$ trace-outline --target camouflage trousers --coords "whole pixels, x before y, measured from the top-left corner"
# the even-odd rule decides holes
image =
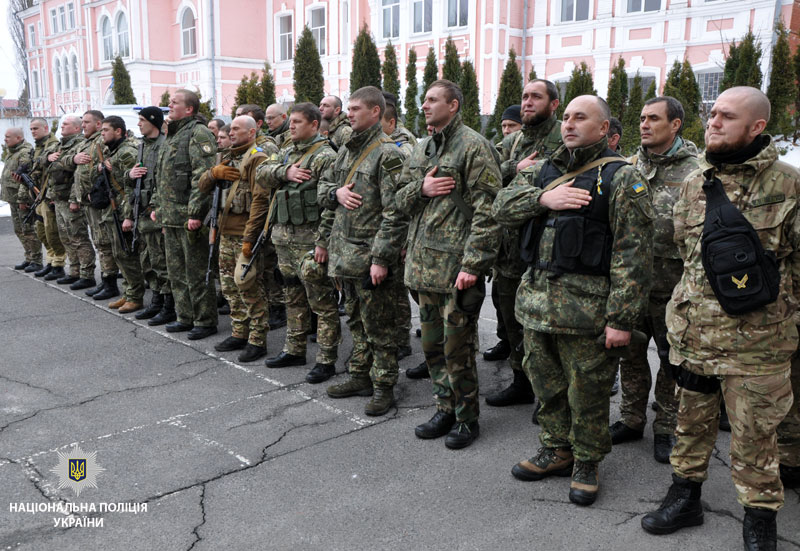
[[[200,327],[213,327],[217,325],[216,291],[213,277],[206,286],[205,279],[209,248],[207,228],[203,227],[199,231],[191,232],[181,227],[164,227],[164,243],[169,278],[178,318],[180,322]]]
[[[394,277],[386,280],[374,290],[363,290],[361,280],[349,279],[344,281],[343,288],[346,298],[345,306],[353,342],[353,349],[350,361],[349,373],[354,378],[371,378],[374,386],[391,387],[397,383],[398,369],[395,321],[396,317],[396,296],[392,291]]]
[[[24,224],[22,222],[28,211],[23,211],[19,209],[18,203],[11,202],[10,204],[11,215],[14,232],[23,247],[26,262],[42,264],[42,244],[36,234],[33,223]]]
[[[800,353],[796,353],[791,365],[791,383],[794,399],[792,406],[784,419],[777,428],[778,446],[780,459],[780,463],[787,466],[800,467]]]
[[[789,370],[778,374],[758,376],[726,376],[720,378],[721,390],[708,394],[678,388],[679,406],[677,415],[676,442],[669,460],[677,476],[697,482],[706,481],[709,459],[716,442],[720,409],[720,401],[723,396],[731,427],[731,472],[739,503],[743,506],[777,510],[784,504],[783,487],[779,478],[778,447],[776,429],[791,407],[793,399]]]
[[[132,242],[132,232],[123,232],[122,236],[129,252],[123,250],[122,242],[116,230],[113,220],[109,220],[104,222],[106,234],[111,238],[112,250],[115,263],[119,268],[123,276],[125,285],[123,295],[127,301],[140,304],[143,303],[144,293],[144,278],[140,261],[138,254],[132,251],[131,240]]]
[[[243,241],[243,236],[222,235],[219,244],[219,266],[220,284],[223,294],[228,301],[231,310],[230,317],[233,337],[247,339],[250,344],[261,347],[266,347],[266,335],[269,329],[268,322],[268,308],[263,288],[258,281],[247,289],[243,290],[236,284],[234,276],[237,259],[242,249]],[[256,259],[254,269],[259,270],[262,258],[260,254]],[[209,280],[212,285],[214,280]]]
[[[496,306],[498,317],[498,338],[502,339],[500,327],[502,323],[503,329],[502,333],[509,342],[511,350],[510,359],[510,365],[513,370],[522,370],[522,365],[524,354],[524,333],[522,325],[517,321],[514,313],[516,295],[521,279],[505,277],[501,275],[496,275],[492,283],[492,297],[497,289],[497,301]]]
[[[276,271],[278,267],[278,259],[275,247],[270,239],[265,243],[261,253],[263,265],[262,275],[261,279],[265,295],[266,296],[270,307],[274,307],[284,305],[286,301],[284,286],[276,277]]]
[[[308,224],[297,226],[280,224],[274,226],[272,236],[277,254],[279,268],[283,276],[286,296],[287,322],[287,331],[284,349],[287,353],[305,357],[307,348],[307,336],[311,331],[311,313],[317,314],[317,341],[319,349],[316,358],[316,363],[332,365],[337,361],[338,347],[341,341],[341,330],[335,286],[325,272],[325,267],[314,263],[319,269],[302,271],[303,261],[314,262],[306,258],[309,251],[314,249],[314,227]]]
[[[542,333],[525,327],[524,332],[525,355],[523,366],[541,403],[538,418],[541,429],[539,439],[546,448],[571,448],[576,459],[586,462],[599,462],[612,450],[609,428],[610,390],[615,378],[616,360],[606,356],[601,345],[597,344],[595,337],[579,335]]]
[[[669,297],[655,298],[651,296],[648,305],[648,313],[642,326],[638,328],[650,338],[654,339],[660,360],[660,366],[656,376],[655,401],[658,407],[653,425],[654,434],[673,434],[676,422],[677,406],[676,385],[671,373],[672,367],[669,363],[669,344],[666,337],[667,331],[665,320],[666,314],[666,307]],[[644,430],[647,420],[647,407],[652,381],[652,376],[648,356],[648,343],[630,344],[631,353],[629,358],[622,358],[619,363],[622,394],[620,409],[622,422],[628,427],[638,431]]]
[[[153,293],[160,294],[171,294],[171,289],[167,269],[163,234],[160,228],[154,231],[140,232],[137,246],[139,249],[139,257],[143,275]]]
[[[410,346],[411,314],[411,310],[408,290],[403,281],[402,277],[393,278],[393,284],[391,290],[395,297],[395,302],[397,310],[397,316],[395,321],[396,331],[396,345],[399,347]],[[404,270],[400,269],[398,273],[402,274]]]
[[[106,229],[102,219],[102,211],[95,209],[90,206],[82,205],[81,209],[85,209],[86,215],[91,233],[92,242],[97,252],[102,276],[114,275],[118,273],[118,268],[114,259],[111,240],[106,233]]]
[[[95,266],[95,252],[90,239],[86,215],[82,209],[72,213],[69,207],[69,200],[55,200],[55,213],[60,235],[68,256],[70,264],[70,275],[90,279],[94,278]]]
[[[444,294],[419,291],[419,301],[422,347],[432,380],[434,399],[438,410],[449,413],[454,413],[458,422],[470,423],[477,420],[479,416],[478,376],[475,357],[478,341],[478,315],[466,314],[456,308],[455,292]]]
[[[35,222],[35,231],[39,241],[45,246],[46,258],[45,263],[50,264],[54,267],[64,267],[66,259],[66,252],[63,244],[60,239],[59,235],[54,211],[50,207],[46,199],[37,207],[36,212],[44,220]]]

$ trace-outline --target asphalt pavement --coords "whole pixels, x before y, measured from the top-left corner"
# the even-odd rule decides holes
[[[329,399],[323,385],[305,384],[306,368],[267,369],[262,361],[238,365],[235,353],[216,353],[212,346],[230,334],[229,318],[221,316],[218,335],[194,342],[118,313],[78,292],[12,270],[23,254],[7,217],[0,222],[0,549],[41,550],[125,549],[180,550],[340,549],[709,550],[741,549],[742,508],[737,502],[729,467],[729,434],[720,432],[703,492],[705,525],[666,536],[650,536],[639,527],[642,515],[658,506],[670,482],[671,467],[654,462],[650,427],[642,440],[616,447],[600,466],[601,490],[595,505],[583,509],[568,501],[569,478],[524,483],[511,477],[511,466],[536,452],[539,428],[531,423],[532,405],[493,409],[481,402],[480,437],[471,447],[457,451],[446,449],[442,440],[425,441],[415,438],[413,428],[434,414],[430,381],[411,381],[401,372],[423,361],[419,339],[411,337],[414,355],[402,360],[396,407],[385,417],[371,418],[362,414],[367,398]],[[95,475],[96,488],[85,487],[78,497],[70,486],[61,487],[60,455],[75,451],[74,445],[104,470]],[[791,489],[778,516],[779,550],[800,550],[800,492]],[[478,364],[482,398],[512,380],[508,362],[486,363],[479,354]],[[495,313],[487,297],[480,322],[481,351],[495,343]],[[334,382],[342,381],[351,343],[346,329]],[[286,329],[269,332],[269,355],[280,352]],[[612,399],[611,422],[618,418],[619,395]],[[308,357],[312,364],[316,345],[309,343]],[[658,363],[651,349],[651,366]]]

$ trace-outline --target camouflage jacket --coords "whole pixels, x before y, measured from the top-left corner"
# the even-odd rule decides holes
[[[547,270],[528,268],[518,289],[515,307],[516,318],[526,327],[540,332],[594,336],[601,335],[606,325],[616,329],[630,331],[645,312],[651,281],[653,226],[654,214],[649,191],[640,174],[631,165],[624,165],[616,171],[610,184],[609,223],[613,238],[609,276],[564,273],[557,277]],[[557,217],[560,211],[551,211],[540,204],[539,200],[544,190],[533,184],[546,161],[540,161],[520,172],[510,185],[500,192],[492,207],[492,214],[500,224],[512,228],[519,227],[535,216]],[[563,145],[549,158],[552,165],[562,174],[577,169],[602,156],[607,147],[607,141],[604,137],[600,142],[571,152]],[[544,229],[539,245],[539,258],[552,259],[555,229],[549,225]]]
[[[330,121],[330,125],[328,131],[328,138],[337,150],[341,149],[350,138],[353,132],[346,114],[343,110],[342,112]]]
[[[152,201],[156,212],[157,221],[168,227],[182,227],[190,218],[203,220],[211,204],[209,195],[201,192],[197,186],[200,178],[204,172],[213,166],[217,149],[213,135],[208,128],[200,124],[191,116],[183,119],[169,122],[167,139],[160,149],[156,172],[156,191]]]
[[[400,258],[400,251],[405,239],[409,219],[397,212],[395,198],[402,161],[398,148],[390,142],[381,129],[380,123],[362,132],[354,134],[337,155],[336,160],[329,165],[319,180],[318,189],[318,203],[335,214],[330,228],[328,269],[330,277],[360,278],[369,274],[371,264],[397,268]],[[362,196],[362,206],[350,211],[339,204],[335,196],[336,189],[347,184],[345,180],[356,162],[377,139],[381,144],[370,151],[357,167],[350,182],[355,182],[352,191]]]
[[[666,319],[670,346],[670,364],[682,364],[692,371],[707,375],[767,375],[789,369],[791,356],[798,349],[798,335],[793,317],[800,294],[800,224],[798,202],[800,195],[800,173],[794,167],[779,161],[777,148],[771,143],[758,154],[741,165],[725,165],[715,173],[721,181],[728,197],[756,230],[765,250],[774,252],[779,262],[781,277],[779,296],[775,302],[750,313],[730,316],[721,307],[708,281],[702,263],[700,242],[705,219],[706,199],[702,188],[703,172],[712,167],[701,155],[699,169],[691,174],[682,185],[679,198],[674,207],[675,240],[684,263],[683,274],[667,306]]]
[[[259,184],[270,189],[275,189],[280,196],[276,196],[276,204],[273,209],[272,226],[272,241],[278,245],[298,244],[294,238],[295,232],[288,226],[309,226],[312,234],[319,224],[320,212],[317,199],[319,180],[323,173],[336,159],[337,155],[322,136],[316,134],[313,138],[299,142],[294,142],[280,151],[277,163],[266,163],[260,166],[257,172]],[[311,178],[302,183],[289,182],[285,177],[288,167],[302,160],[301,167],[311,171]],[[292,211],[284,214],[291,219],[282,225],[278,220],[278,209],[288,208]],[[319,142],[323,143],[309,156],[304,158],[309,150]],[[314,241],[301,243],[313,249]],[[295,224],[294,220],[302,220],[301,224]],[[296,235],[307,235],[303,231]]]
[[[678,137],[671,150],[662,155],[650,153],[640,145],[638,152],[629,160],[649,182],[656,216],[654,230],[654,272],[660,276],[653,279],[651,295],[667,300],[682,274],[682,263],[674,240],[673,207],[678,198],[680,187],[684,180],[698,165],[696,146],[691,142]]]
[[[139,157],[139,150],[141,146],[141,165],[148,169],[147,174],[142,177],[141,188],[141,196],[140,200],[138,230],[144,232],[155,231],[161,229],[161,223],[151,221],[150,214],[153,210],[151,202],[156,187],[155,174],[160,149],[166,138],[162,133],[155,138],[143,137],[137,141],[137,165]],[[124,180],[124,187],[127,199],[124,205],[122,214],[125,219],[133,220],[134,198],[135,187],[137,178],[130,178],[130,170],[125,173]]]
[[[11,175],[19,169],[21,165],[28,165],[28,169],[31,170],[33,147],[27,142],[23,140],[16,145],[7,149],[7,153],[4,163],[2,174],[0,181],[0,200],[12,203],[18,202],[18,191],[20,187],[27,189],[26,184],[16,181]]]
[[[60,146],[57,151],[61,153],[58,160],[47,164],[47,173],[49,182],[47,197],[52,200],[59,200],[68,201],[72,199],[71,192],[74,180],[75,165],[73,161],[73,157],[78,151],[85,140],[82,134],[79,133],[68,137],[63,137],[60,141]]]
[[[73,170],[73,182],[69,198],[70,203],[84,203],[88,204],[88,196],[97,175],[96,167],[99,162],[98,149],[103,147],[103,141],[100,132],[96,132],[82,141],[72,155],[67,158],[60,159],[66,167]],[[79,153],[85,153],[91,156],[91,161],[86,164],[79,165],[74,163],[74,156]]]
[[[221,194],[219,207],[220,211],[219,226],[221,235],[242,236],[245,242],[255,243],[266,221],[270,198],[268,191],[257,183],[257,168],[268,160],[268,154],[253,141],[244,145],[229,148],[223,159],[231,166],[238,169],[241,176],[234,192],[235,180]],[[210,169],[201,176],[198,185],[199,190],[210,195],[219,182],[212,177]],[[228,213],[224,216],[225,207],[229,202]]]
[[[390,136],[390,138],[400,149],[404,158],[409,157],[413,151],[414,146],[417,144],[417,139],[411,132],[399,123],[398,123],[394,131]]]
[[[397,208],[412,218],[409,231],[405,273],[405,283],[410,289],[441,293],[452,293],[457,274],[462,271],[479,277],[488,273],[495,260],[500,241],[501,229],[489,214],[493,199],[501,187],[497,152],[490,143],[478,133],[463,124],[460,114],[456,114],[447,126],[427,140],[421,140],[405,163],[399,180],[405,184],[397,194]],[[450,194],[432,198],[422,196],[423,177],[435,166],[439,166],[437,176],[448,174],[456,180],[456,187]],[[471,221],[452,197],[457,192],[472,211]]]
[[[544,160],[555,152],[562,144],[560,129],[561,124],[553,114],[549,119],[536,126],[525,125],[522,129],[505,137],[499,145],[498,149],[502,161],[500,167],[504,187],[508,185],[517,174],[517,164],[536,150],[538,159]],[[501,245],[495,266],[496,273],[501,276],[513,279],[519,279],[526,270],[526,265],[522,262],[519,252],[519,231],[515,228],[503,228],[503,233]]]
[[[273,131],[274,130],[268,130],[267,135],[275,144],[279,150],[291,145],[292,141],[289,129],[288,117],[281,126]]]
[[[116,196],[118,215],[122,216],[131,210],[128,197],[132,197],[132,188],[125,183],[129,181],[126,173],[137,164],[138,142],[135,138],[123,138],[119,144],[112,144],[113,149],[104,143],[103,152],[103,158],[110,162],[112,168],[108,178]],[[112,221],[112,209],[108,207],[102,211],[102,221]]]
[[[35,141],[35,147],[33,155],[33,161],[30,176],[40,189],[48,182],[46,169],[48,164],[47,156],[58,150],[60,143],[58,139],[52,133],[45,137]],[[33,199],[25,185],[18,188],[18,203],[30,203]]]

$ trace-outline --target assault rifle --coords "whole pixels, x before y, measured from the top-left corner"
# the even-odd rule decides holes
[[[222,188],[219,182],[215,187],[212,197],[212,205],[209,214],[209,220],[208,224],[209,230],[209,253],[205,278],[206,285],[208,285],[211,277],[213,261],[213,257],[216,246],[217,237],[219,228],[218,212],[221,199]]]
[[[243,282],[247,274],[255,262],[260,251],[270,238],[272,228],[270,226],[270,219],[271,219],[277,192],[273,190],[272,198],[268,210],[267,217],[264,228],[261,231],[251,252],[251,256],[247,264],[243,267],[240,278]]]
[[[137,244],[139,237],[139,233],[138,226],[141,207],[142,187],[142,183],[143,177],[139,176],[136,180],[133,195],[133,220],[132,237],[131,250],[136,251]],[[142,165],[143,159],[143,150],[144,142],[142,141],[139,145],[137,167]]]
[[[29,162],[24,164],[21,164],[13,174],[19,178],[25,184],[29,191],[31,197],[38,198],[40,191],[33,180],[30,176],[30,166]],[[41,217],[35,213],[35,208],[32,208],[26,215],[22,223],[27,223],[30,217],[40,219]]]
[[[115,194],[109,179],[108,170],[103,163],[101,170],[101,174],[103,179],[103,184],[108,195],[116,234],[121,244],[124,253],[130,254],[131,250],[126,242],[119,216],[117,210],[118,204],[115,198]]]

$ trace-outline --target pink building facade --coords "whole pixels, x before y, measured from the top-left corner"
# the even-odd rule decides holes
[[[538,76],[558,82],[566,81],[574,67],[584,60],[593,72],[597,93],[605,96],[612,66],[623,56],[631,78],[638,71],[648,85],[652,79],[660,90],[672,61],[689,59],[696,72],[705,101],[712,101],[718,92],[726,44],[753,29],[763,49],[762,72],[769,75],[775,24],[780,16],[791,27],[800,17],[792,0],[224,0],[39,0],[20,14],[25,30],[32,111],[37,116],[57,116],[111,103],[111,61],[119,54],[129,70],[136,99],[142,105],[157,104],[163,92],[184,87],[200,91],[204,99],[212,99],[218,113],[229,115],[240,79],[254,70],[260,72],[266,59],[271,63],[279,102],[292,103],[293,52],[301,30],[308,25],[315,37],[325,74],[326,92],[347,100],[353,43],[361,25],[368,24],[381,53],[390,40],[397,48],[400,74],[404,76],[409,49],[417,50],[419,84],[429,46],[434,48],[441,65],[447,36],[453,37],[462,59],[472,59],[478,75],[482,112],[491,113],[502,73],[510,48],[516,51],[525,76],[534,67]]]

